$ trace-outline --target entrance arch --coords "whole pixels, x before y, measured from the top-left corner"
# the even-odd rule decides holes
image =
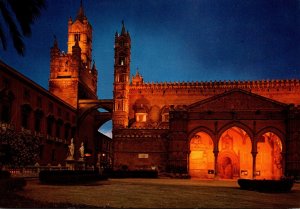
[[[252,143],[250,138],[248,134],[242,129],[238,127],[234,126],[226,130],[220,137],[218,147],[219,151],[218,158],[218,163],[217,168],[219,177],[224,179],[245,178],[252,178],[253,171],[252,164],[253,160],[251,152],[252,148]]]
[[[209,135],[207,133],[203,132],[197,132],[192,138],[190,141],[190,146],[189,167],[189,173],[191,177],[202,178],[214,178],[214,164],[213,141]]]
[[[272,132],[266,132],[266,133],[262,135],[258,138],[257,145],[257,153],[258,151],[256,158],[256,178],[259,179],[280,179],[280,178],[283,174],[283,168],[282,170],[283,165],[282,158],[282,142],[278,135]]]

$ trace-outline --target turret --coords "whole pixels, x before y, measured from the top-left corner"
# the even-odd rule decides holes
[[[54,59],[54,58],[59,56],[60,52],[58,45],[58,43],[56,37],[57,36],[54,36],[54,40],[53,47],[51,47],[50,52],[50,58],[51,60]]]
[[[129,90],[130,78],[129,80],[130,73],[130,69],[131,43],[130,36],[128,32],[126,32],[124,21],[122,21],[122,25],[121,34],[115,33],[115,46],[114,50],[115,52],[114,75],[114,106],[113,119],[114,123],[113,125],[115,129],[120,128],[124,128],[128,126],[129,102]]]
[[[61,52],[58,46],[56,38],[55,38],[53,46],[50,51],[51,57],[50,68],[49,91],[71,105],[76,108],[79,99],[97,99],[97,70],[95,65],[91,66],[92,36],[92,28],[87,19],[84,13],[83,7],[81,2],[80,8],[74,21],[70,17],[68,21],[68,52],[66,53]]]
[[[143,84],[143,78],[140,74],[138,70],[138,68],[136,71],[136,75],[133,75],[132,78],[132,84],[135,85]]]

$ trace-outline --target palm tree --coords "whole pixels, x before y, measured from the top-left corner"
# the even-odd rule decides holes
[[[7,48],[7,40],[6,33],[8,30],[12,40],[15,48],[18,53],[23,56],[25,51],[25,46],[23,41],[23,37],[29,37],[31,34],[31,26],[40,15],[41,9],[46,8],[45,0],[0,0],[0,13],[1,11],[0,20],[0,40],[2,44],[2,47],[5,51]],[[8,27],[4,29],[3,25],[4,24]]]

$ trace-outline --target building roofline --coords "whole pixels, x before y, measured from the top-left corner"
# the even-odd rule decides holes
[[[15,75],[18,79],[24,82],[25,82],[30,85],[36,89],[49,97],[51,97],[74,111],[76,111],[76,108],[75,108],[58,97],[51,93],[46,89],[41,86],[34,81],[30,79],[21,73],[17,71],[17,70],[5,63],[0,58],[0,66],[2,69],[0,70],[5,70],[5,72]]]

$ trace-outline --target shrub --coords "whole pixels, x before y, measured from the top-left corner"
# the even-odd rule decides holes
[[[39,178],[40,182],[47,184],[73,184],[84,183],[102,180],[106,180],[108,176],[102,175],[100,175],[99,172],[95,171],[75,170],[76,171],[70,170],[62,170],[54,171],[44,170],[39,173]]]
[[[11,178],[1,179],[0,182],[0,192],[10,192],[22,190],[26,185],[26,182],[24,178],[19,178],[13,177],[15,178]]]
[[[262,192],[287,192],[291,190],[295,181],[292,179],[270,180],[258,180],[242,179],[238,179],[238,183],[241,189],[252,190],[254,190]]]
[[[0,170],[0,179],[5,179],[10,178],[11,174],[9,171],[5,170]]]
[[[156,170],[116,170],[111,172],[110,177],[115,178],[157,178],[158,176],[158,171]]]

